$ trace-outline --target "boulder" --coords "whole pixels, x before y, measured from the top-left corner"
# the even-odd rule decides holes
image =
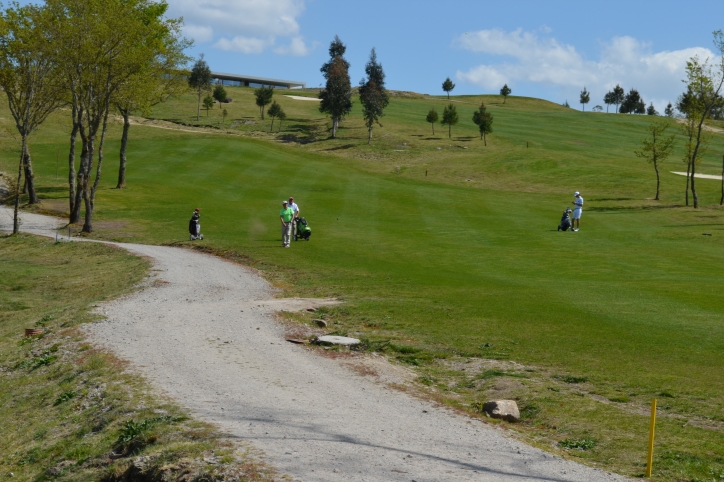
[[[327,327],[327,324],[325,320],[321,319],[313,319],[312,321],[317,325],[322,328]]]
[[[321,344],[327,345],[331,345],[352,346],[360,344],[360,340],[355,338],[339,336],[326,335],[317,338],[317,342]]]
[[[483,412],[490,417],[505,420],[509,422],[518,422],[520,419],[520,413],[517,404],[514,400],[499,400],[495,401],[488,401],[483,406]]]

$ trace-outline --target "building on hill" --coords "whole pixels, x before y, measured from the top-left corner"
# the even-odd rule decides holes
[[[215,83],[230,86],[242,86],[251,87],[272,86],[276,88],[292,89],[295,88],[306,88],[306,82],[288,80],[274,79],[243,75],[217,72],[212,72],[212,77]]]

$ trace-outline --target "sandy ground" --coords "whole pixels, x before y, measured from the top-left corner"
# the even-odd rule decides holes
[[[715,175],[701,174],[695,173],[694,176],[695,178],[710,179],[718,180],[722,181],[722,176],[720,175]],[[671,173],[678,175],[686,176],[688,174],[685,172],[681,172],[671,171]]]
[[[200,418],[215,424],[231,437],[245,440],[263,452],[267,462],[294,481],[598,481],[627,480],[619,476],[562,459],[509,438],[501,430],[389,387],[389,382],[405,382],[408,372],[372,355],[358,356],[357,362],[320,356],[306,346],[290,344],[284,340],[284,327],[274,318],[274,310],[293,310],[333,302],[329,300],[274,300],[272,287],[253,271],[214,257],[179,248],[125,244],[117,244],[130,252],[153,259],[154,269],[141,290],[97,308],[107,319],[86,327],[90,340],[115,352],[162,391]],[[54,237],[57,219],[23,213],[23,230]],[[0,232],[12,229],[11,212],[0,207]]]
[[[285,97],[290,98],[296,100],[308,101],[312,101],[319,102],[320,100],[319,98],[307,97],[303,96],[287,95],[282,95]]]

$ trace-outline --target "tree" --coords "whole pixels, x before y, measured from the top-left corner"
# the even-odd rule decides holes
[[[204,59],[204,54],[201,54],[198,60],[197,60],[192,68],[188,81],[189,87],[196,92],[198,100],[197,109],[197,122],[200,118],[201,101],[203,93],[211,90],[211,86],[212,76],[210,68]]]
[[[564,103],[562,105],[565,107],[570,108],[570,106],[566,99]]]
[[[188,79],[189,73],[184,67],[192,59],[184,53],[185,49],[191,46],[191,42],[180,36],[180,22],[169,23],[169,29],[163,40],[163,47],[153,62],[122,85],[114,96],[114,104],[123,118],[123,126],[119,156],[119,167],[117,189],[126,188],[127,149],[130,127],[130,117],[133,112],[140,111],[145,114],[154,106],[174,97],[178,97],[188,90]]]
[[[674,115],[674,109],[670,101],[664,111],[665,116],[669,117],[673,117]]]
[[[607,106],[607,114],[609,111],[609,106],[613,104],[615,104],[615,95],[611,90],[604,95],[604,102]]]
[[[279,128],[278,132],[282,131],[281,130],[282,122],[287,118],[286,114],[282,108],[280,107],[278,115],[279,121]]]
[[[432,129],[432,135],[435,135],[434,130],[434,125],[438,120],[438,114],[434,108],[431,108],[426,117],[426,122],[431,123]]]
[[[658,116],[659,114],[658,112],[653,105],[653,103],[650,103],[649,107],[646,109],[646,113],[647,115]]]
[[[491,114],[487,112],[486,108],[482,102],[478,109],[474,112],[472,120],[478,126],[480,133],[481,137],[484,141],[484,145],[487,146],[486,135],[492,133],[493,129],[492,128],[493,118]]]
[[[223,127],[225,122],[225,118],[228,116],[228,112],[227,109],[223,109],[222,114],[222,127]]]
[[[632,88],[625,96],[621,104],[620,111],[622,113],[645,113],[645,105],[642,100],[638,91]]]
[[[713,40],[718,56],[716,62],[710,65],[708,61],[701,63],[696,56],[687,61],[686,72],[687,93],[691,93],[689,104],[685,106],[687,118],[691,119],[695,130],[693,137],[693,149],[691,155],[691,187],[695,208],[698,208],[698,196],[695,185],[695,169],[701,143],[703,127],[704,122],[714,108],[720,104],[722,87],[724,83],[724,32],[718,30],[713,33]]]
[[[455,84],[453,83],[449,77],[448,76],[444,82],[443,82],[442,86],[442,90],[446,92],[449,100],[450,94],[451,91],[455,89]]]
[[[590,93],[587,91],[585,85],[583,91],[581,91],[580,96],[580,102],[582,105],[582,110],[585,111],[585,104],[587,104],[590,100]]]
[[[513,92],[512,91],[507,85],[508,84],[504,84],[500,91],[500,95],[503,96],[504,100],[504,104],[506,100],[508,95],[509,95]]]
[[[448,125],[449,129],[449,138],[451,138],[451,127],[457,124],[459,120],[455,105],[450,104],[445,107],[443,113],[441,123],[443,125]]]
[[[379,120],[384,114],[384,110],[389,103],[389,98],[385,86],[385,75],[381,64],[377,63],[376,50],[372,48],[369,59],[365,67],[365,72],[367,75],[367,80],[363,79],[360,84],[359,90],[359,94],[363,109],[363,116],[368,132],[368,145],[371,141],[372,131],[375,122],[381,127]]]
[[[160,53],[169,30],[181,22],[164,18],[168,4],[144,0],[46,0],[45,5],[52,20],[44,31],[44,44],[61,70],[67,87],[73,118],[73,130],[81,137],[82,149],[76,187],[71,181],[71,196],[75,188],[75,202],[72,201],[71,222],[78,222],[80,215],[80,203],[84,202],[85,212],[83,232],[91,233],[96,194],[101,177],[109,113],[115,97],[121,87],[153,63]],[[75,170],[73,157],[69,156],[70,179]],[[71,138],[71,148],[73,152],[75,139]]]
[[[213,106],[214,102],[213,98],[209,95],[207,95],[203,100],[203,106],[207,111],[207,116],[208,118],[209,111]]]
[[[265,106],[271,103],[273,98],[274,90],[272,86],[265,87],[263,86],[254,91],[256,105],[260,108],[261,119],[264,120],[264,110]]]
[[[21,138],[21,145],[14,205],[13,234],[19,233],[18,211],[21,192],[21,182],[24,171],[30,204],[38,202],[34,181],[29,145],[29,137],[63,102],[64,87],[55,63],[43,50],[43,25],[48,17],[44,8],[30,4],[22,7],[16,4],[4,12],[0,18],[0,85],[7,96],[9,109]]]
[[[619,105],[623,103],[624,99],[624,90],[621,86],[617,84],[612,91],[613,95],[612,99],[614,104],[616,105],[616,112],[619,112]]]
[[[221,84],[217,84],[214,89],[213,92],[213,97],[219,104],[220,109],[222,108],[221,104],[225,101],[227,97],[227,93],[223,86]]]
[[[660,189],[660,179],[659,164],[667,159],[673,150],[675,139],[675,134],[666,137],[665,134],[670,124],[668,119],[653,122],[646,128],[651,137],[643,139],[641,148],[635,151],[636,156],[644,159],[653,164],[656,173],[657,183],[655,200],[659,201]]]
[[[332,138],[336,138],[339,123],[351,110],[353,104],[351,99],[352,93],[349,72],[349,63],[345,60],[344,55],[346,48],[337,35],[329,47],[330,61],[324,64],[320,69],[326,80],[325,88],[319,94],[320,102],[319,111],[332,117]]]
[[[281,109],[280,105],[275,101],[273,101],[267,112],[268,115],[272,118],[272,122],[270,128],[270,133],[273,129],[274,119],[279,116]]]

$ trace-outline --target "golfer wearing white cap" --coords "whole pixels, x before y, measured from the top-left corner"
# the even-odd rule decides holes
[[[577,232],[580,228],[580,220],[582,213],[582,209],[584,202],[583,198],[581,196],[579,191],[574,192],[575,198],[573,202],[575,206],[572,216],[572,230]]]
[[[288,248],[289,248],[290,244],[290,240],[292,227],[292,222],[294,218],[294,212],[292,208],[288,207],[288,203],[285,199],[282,203],[282,208],[280,211],[280,219],[282,227],[281,229],[282,233],[282,246]]]

